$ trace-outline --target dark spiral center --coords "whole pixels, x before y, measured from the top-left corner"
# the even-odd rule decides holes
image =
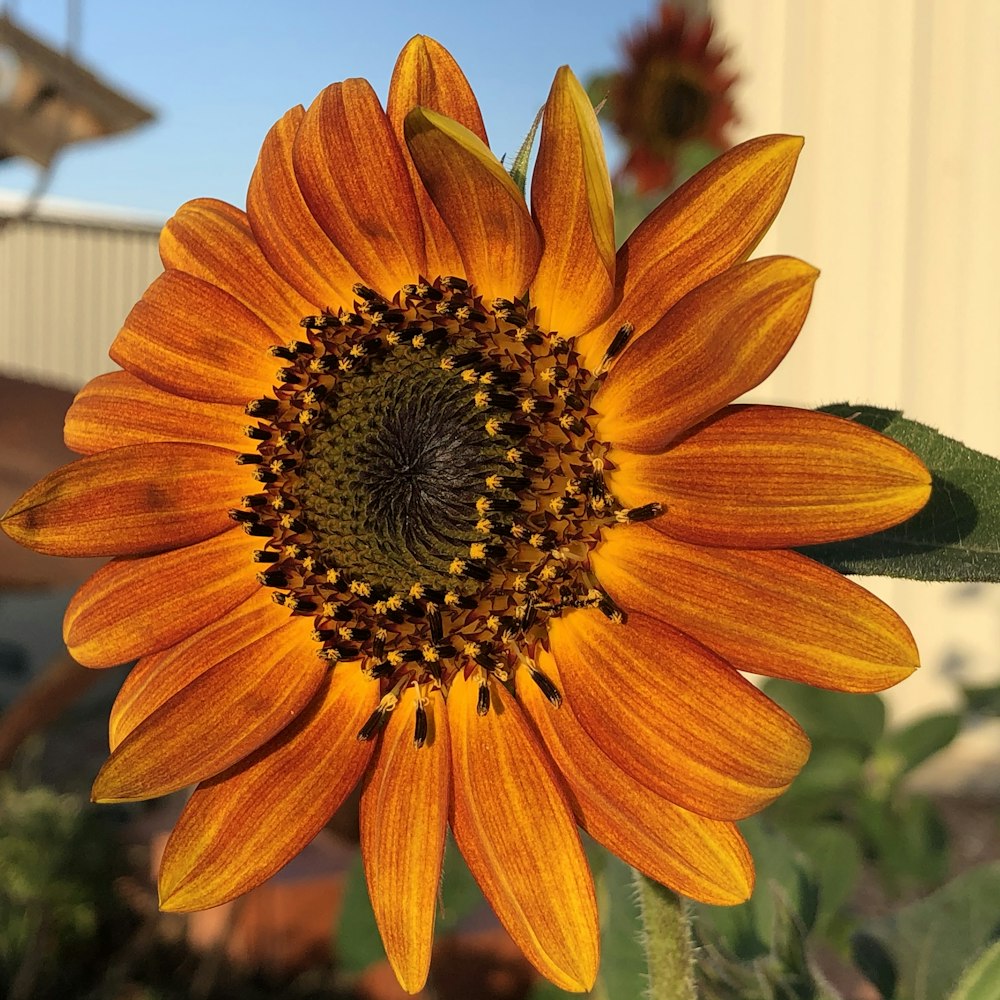
[[[663,133],[673,141],[682,140],[697,132],[706,123],[711,107],[711,99],[702,86],[682,76],[672,75],[665,81],[658,103],[658,117]]]
[[[482,411],[474,407],[474,389],[456,373],[442,370],[433,357],[391,354],[376,363],[371,371],[341,379],[335,400],[327,400],[322,420],[310,428],[304,455],[301,498],[303,519],[312,527],[332,565],[403,591],[416,582],[453,586],[456,580],[447,571],[452,560],[468,555],[469,545],[481,537],[475,530],[477,497],[481,496],[484,478],[497,469],[502,449],[484,432]]]

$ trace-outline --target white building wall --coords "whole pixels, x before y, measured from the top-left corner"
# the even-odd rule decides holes
[[[813,405],[845,400],[892,406],[981,450],[1000,456],[1000,61],[1000,3],[984,0],[713,0],[712,6],[723,40],[734,50],[732,64],[738,67],[739,138],[770,132],[802,133],[807,140],[786,205],[758,253],[795,253],[823,270],[805,330],[785,363],[752,397],[758,401]],[[874,588],[904,615],[917,637],[927,670],[890,694],[897,719],[961,705],[955,678],[982,683],[1000,681],[1000,586],[925,585],[903,581],[876,581]],[[985,725],[963,749],[970,782],[999,783],[1000,741],[997,729]]]
[[[73,390],[95,375],[114,367],[106,352],[131,307],[162,268],[157,251],[159,220],[90,210],[71,205],[46,205],[26,219],[17,218],[15,201],[0,195],[0,374]]]

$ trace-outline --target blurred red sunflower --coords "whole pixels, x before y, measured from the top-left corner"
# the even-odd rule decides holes
[[[714,24],[708,17],[694,21],[684,7],[674,3],[662,2],[652,22],[642,26],[623,42],[625,65],[609,79],[609,117],[625,143],[628,155],[620,176],[633,180],[640,194],[672,187],[675,181],[679,154],[684,144],[698,141],[716,155],[730,147],[725,129],[736,117],[729,90],[737,77],[723,66],[729,52],[714,40]]]
[[[546,106],[530,206],[488,147],[477,103],[462,72],[439,43],[417,36],[398,57],[385,112],[370,85],[359,78],[328,86],[309,108],[293,108],[268,133],[249,187],[247,212],[210,199],[186,203],[163,229],[164,271],[130,313],[110,352],[121,368],[86,385],[67,414],[66,442],[85,457],[48,476],[11,507],[1,523],[8,535],[44,553],[115,556],[79,589],[65,616],[65,643],[82,663],[99,667],[139,658],[112,709],[110,758],[94,784],[101,802],[158,796],[198,783],[167,845],[160,875],[161,905],[175,911],[211,907],[260,884],[307,844],[360,779],[363,852],[372,901],[390,960],[406,990],[418,991],[427,975],[446,826],[506,928],[539,970],[564,989],[587,990],[597,974],[598,932],[594,892],[577,825],[649,876],[699,900],[736,904],[750,893],[753,866],[733,821],[757,810],[785,790],[808,754],[797,724],[740,675],[743,670],[860,692],[889,686],[918,666],[907,627],[867,591],[785,547],[851,537],[895,524],[920,508],[930,492],[927,470],[902,446],[852,423],[801,409],[727,405],[770,373],[794,341],[808,309],[816,270],[787,256],[746,261],[782,203],[802,141],[781,135],[754,140],[723,156],[666,201],[615,255],[611,190],[594,109],[570,69],[558,70]]]

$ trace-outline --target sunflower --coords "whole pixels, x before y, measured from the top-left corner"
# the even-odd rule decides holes
[[[587,990],[599,963],[596,901],[578,827],[649,876],[701,901],[733,905],[750,894],[753,864],[734,823],[778,797],[804,763],[809,745],[797,724],[741,675],[741,670],[865,692],[898,682],[918,665],[907,627],[867,591],[787,548],[850,537],[894,525],[920,508],[930,492],[927,470],[900,445],[850,422],[800,409],[728,404],[767,375],[793,343],[807,312],[816,270],[787,256],[747,260],[782,202],[802,141],[779,135],[753,140],[723,156],[663,203],[615,255],[611,190],[595,113],[572,71],[559,69],[547,100],[529,208],[490,149],[472,90],[449,53],[433,40],[417,36],[401,52],[384,109],[366,80],[338,82],[273,125],[250,182],[246,212],[212,199],[187,202],[163,229],[164,270],[132,310],[110,351],[121,368],[84,387],[66,417],[66,442],[84,457],[44,478],[2,520],[8,535],[44,553],[114,557],[80,588],[65,614],[65,643],[80,662],[95,668],[137,659],[110,714],[111,755],[93,786],[97,801],[137,800],[196,785],[164,851],[159,890],[165,910],[193,910],[226,902],[268,878],[310,841],[360,780],[362,850],[374,909],[391,963],[406,990],[419,991],[427,975],[446,827],[509,933],[541,972],[564,989]]]
[[[672,187],[677,169],[678,156],[686,143],[701,142],[717,154],[730,146],[726,128],[737,118],[729,91],[737,78],[723,66],[729,51],[716,43],[714,22],[708,17],[693,21],[684,7],[672,2],[662,2],[653,21],[641,27],[623,41],[624,66],[608,79],[610,120],[627,145],[628,157],[620,172],[623,178],[632,178],[640,194]]]

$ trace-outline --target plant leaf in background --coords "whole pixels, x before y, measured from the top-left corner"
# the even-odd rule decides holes
[[[991,717],[1000,716],[1000,685],[991,685],[989,686],[967,686],[962,689],[965,697],[968,711],[974,714]]]
[[[596,1000],[622,1000],[643,997],[646,986],[646,956],[641,942],[642,922],[633,882],[633,871],[626,863],[609,854],[605,865],[597,880],[597,886],[601,919],[601,964],[598,979],[591,996]]]
[[[764,692],[798,719],[814,744],[811,756],[791,789],[768,809],[766,816],[812,858],[816,829],[833,825],[848,834],[877,869],[887,892],[897,897],[915,888],[934,888],[946,876],[948,864],[947,832],[937,809],[929,799],[907,790],[902,780],[914,768],[953,740],[960,728],[961,716],[950,714],[931,715],[898,730],[884,731],[885,708],[879,695],[848,695],[773,679],[763,685]],[[843,942],[843,925],[828,911],[824,928],[834,941]],[[822,874],[825,866],[819,863],[817,874]]]
[[[361,855],[359,850],[347,873],[340,919],[335,934],[336,957],[344,971],[349,974],[359,974],[372,964],[386,958],[369,898]]]
[[[820,979],[808,960],[806,941],[821,912],[824,888],[818,879],[813,860],[804,855],[777,829],[757,816],[739,824],[757,864],[757,883],[750,901],[735,908],[696,905],[697,918],[695,928],[700,946],[698,967],[699,995],[704,1000],[834,1000],[836,994]],[[836,886],[851,885],[857,861],[846,859],[850,870],[836,870],[838,856],[831,856],[829,877]]]
[[[360,850],[347,873],[340,920],[335,932],[336,953],[344,971],[350,974],[359,974],[372,964],[386,958],[370,901]],[[438,902],[438,910],[434,936],[439,937],[455,930],[461,921],[476,910],[487,906],[480,890],[450,836],[446,844]]]
[[[966,970],[953,993],[949,996],[948,1000],[995,1000],[1000,994],[1000,940],[984,951]]]
[[[931,581],[1000,582],[1000,460],[975,450],[927,426],[904,418],[899,411],[846,403],[824,407],[820,410],[853,420],[883,433],[916,452],[933,474],[933,491],[927,506],[910,520],[885,531],[853,540],[803,548],[807,555],[845,574],[876,575]]]
[[[934,1000],[946,997],[959,981],[963,972],[982,950],[1000,936],[1000,862],[994,862],[965,872],[925,899],[910,905],[889,916],[867,922],[853,943],[854,960],[888,1000]],[[982,994],[982,1000],[995,1000],[999,995],[993,980],[994,992]]]

